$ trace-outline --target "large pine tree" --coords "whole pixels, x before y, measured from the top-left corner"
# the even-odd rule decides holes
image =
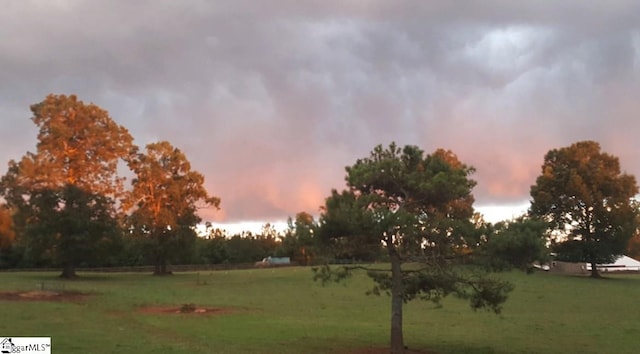
[[[335,268],[327,266],[316,269],[316,278],[326,281],[343,279],[354,269],[364,268],[375,282],[373,293],[386,292],[391,295],[391,325],[390,336],[391,354],[404,353],[403,324],[403,303],[418,298],[437,301],[448,294],[453,293],[470,299],[473,308],[487,307],[497,311],[506,299],[506,294],[511,288],[510,284],[489,278],[481,273],[471,273],[454,266],[477,242],[472,222],[474,198],[471,191],[476,182],[469,178],[474,169],[463,164],[451,151],[438,150],[428,156],[416,146],[399,147],[392,143],[388,148],[377,146],[368,157],[357,160],[355,164],[346,168],[347,190],[341,192],[333,191],[326,201],[320,220],[320,237],[328,248],[341,255],[385,247],[391,266],[346,266]]]

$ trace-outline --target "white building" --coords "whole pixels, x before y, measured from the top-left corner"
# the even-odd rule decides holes
[[[597,267],[600,272],[630,271],[640,271],[640,261],[634,259],[630,257],[623,255],[617,259],[614,263],[608,264],[598,264]],[[591,272],[591,264],[586,264],[586,270]]]

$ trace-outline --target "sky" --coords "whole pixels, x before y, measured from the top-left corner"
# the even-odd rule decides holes
[[[636,1],[366,1],[196,1],[140,0],[48,1],[4,0],[0,16],[0,173],[6,172],[6,163],[36,149],[36,126],[31,122],[30,105],[41,101],[49,94],[74,94],[107,110],[115,121],[129,129],[139,146],[165,139],[185,152],[194,169],[204,174],[209,194],[221,197],[221,210],[201,210],[202,219],[218,223],[277,222],[302,211],[315,214],[332,189],[344,189],[344,167],[367,155],[377,144],[417,145],[428,153],[440,148],[451,150],[465,163],[476,168],[475,206],[491,220],[512,217],[527,208],[530,188],[539,173],[545,152],[583,140],[598,140],[604,151],[619,157],[624,172],[640,175],[640,2]]]

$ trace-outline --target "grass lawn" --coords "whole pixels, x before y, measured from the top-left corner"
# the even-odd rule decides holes
[[[390,298],[363,295],[372,282],[362,273],[344,284],[323,286],[313,282],[310,268],[287,268],[185,273],[164,277],[130,273],[109,274],[81,273],[82,279],[71,281],[57,280],[57,273],[0,273],[0,291],[34,291],[42,288],[88,292],[94,294],[80,302],[21,301],[0,301],[0,336],[52,336],[52,352],[67,353],[348,353],[350,348],[384,346],[388,343]],[[528,275],[513,272],[499,275],[517,285],[501,315],[485,312],[472,312],[466,302],[452,298],[445,299],[441,308],[427,302],[411,302],[405,308],[404,331],[408,347],[441,353],[637,353],[640,349],[640,275],[619,275],[603,280],[539,273]],[[199,306],[230,309],[227,313],[209,314],[141,313],[139,309],[145,306],[178,306],[191,302]]]

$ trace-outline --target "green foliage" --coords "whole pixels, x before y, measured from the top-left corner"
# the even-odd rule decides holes
[[[270,238],[259,235],[256,236],[249,234],[243,235],[234,235],[226,241],[226,253],[227,257],[226,261],[230,263],[253,263],[273,254],[277,246],[275,238]]]
[[[530,272],[532,272],[534,263],[543,264],[548,261],[549,253],[547,246],[546,247],[548,223],[543,221],[522,217],[512,221],[506,222],[501,222],[490,228],[491,232],[488,236],[487,240],[482,246],[480,254],[486,265],[495,270],[505,270],[513,267]]]
[[[351,267],[339,267],[331,268],[328,264],[318,266],[314,267],[313,266],[312,270],[314,274],[313,279],[315,281],[320,281],[323,286],[329,283],[338,283],[350,277],[351,277],[353,268]]]
[[[339,262],[346,261],[371,262],[379,259],[383,249],[382,243],[374,227],[374,214],[368,210],[363,210],[354,192],[348,190],[340,192],[333,190],[331,196],[326,199],[322,212],[318,234],[318,241],[325,257],[331,258]]]
[[[457,278],[449,268],[447,273],[440,269],[436,269],[427,267],[410,270],[405,270],[402,274],[402,282],[404,289],[402,300],[406,303],[417,298],[433,302],[439,304],[442,298],[454,292],[460,295],[464,295]],[[392,278],[388,271],[386,272],[377,269],[373,270],[369,269],[367,273],[369,277],[373,279],[377,285],[372,289],[371,294],[379,295],[382,290],[391,296],[393,283]]]
[[[134,234],[128,234],[122,238],[122,249],[118,254],[118,260],[116,264],[118,266],[140,266],[153,264],[153,260],[150,259],[148,249],[152,246],[152,242],[147,238],[143,236]]]
[[[600,151],[600,145],[592,141],[582,141],[563,148],[550,150],[545,156],[541,174],[531,188],[532,203],[530,209],[530,214],[549,221],[556,236],[554,250],[564,259],[575,261],[588,262],[592,264],[609,263],[624,252],[630,238],[635,234],[638,227],[638,207],[632,198],[639,192],[634,176],[621,172],[618,158]],[[593,276],[598,276],[597,267],[593,267]]]
[[[229,257],[227,247],[227,239],[224,234],[212,235],[211,234],[206,237],[200,237],[196,239],[196,245],[197,253],[196,260],[192,263],[214,264],[229,263]]]
[[[475,310],[482,309],[486,309],[491,310],[497,314],[501,312],[503,303],[507,300],[509,294],[514,288],[513,284],[507,281],[500,280],[493,278],[489,278],[482,276],[475,278],[467,278],[461,282],[473,290],[464,294],[469,297],[471,308]]]
[[[364,232],[374,239],[385,244],[405,257],[432,255],[444,256],[453,254],[452,245],[465,245],[465,238],[473,211],[471,190],[476,183],[467,177],[472,173],[473,169],[461,163],[451,151],[438,150],[431,155],[424,156],[423,151],[414,146],[407,146],[401,149],[392,143],[387,150],[378,145],[368,158],[358,160],[355,165],[347,168],[347,183],[349,190],[354,196],[354,212],[363,212],[356,225],[361,230],[363,225],[368,228]],[[331,208],[331,202],[327,202],[327,209]]]
[[[318,225],[313,216],[305,212],[301,212],[296,215],[295,220],[289,218],[288,223],[288,227],[280,241],[280,245],[276,251],[276,256],[288,256],[294,262],[301,265],[309,265],[317,263],[322,252],[318,237]]]
[[[81,265],[105,265],[95,263],[96,260],[106,260],[118,250],[120,232],[117,220],[114,216],[112,202],[109,198],[83,190],[73,185],[68,185],[60,189],[45,189],[33,192],[29,203],[31,207],[29,223],[25,228],[24,241],[28,246],[28,250],[34,258],[42,258],[49,261],[54,265],[64,267],[63,277],[75,277],[74,268]]]

